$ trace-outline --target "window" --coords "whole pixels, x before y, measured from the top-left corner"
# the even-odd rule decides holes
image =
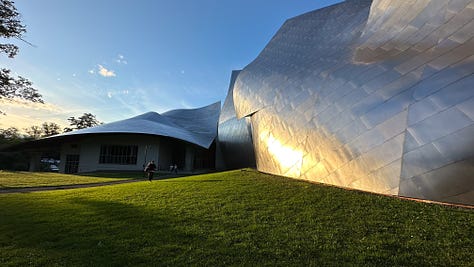
[[[136,165],[137,161],[137,157],[138,145],[102,145],[100,151],[99,164],[109,164],[132,165]]]

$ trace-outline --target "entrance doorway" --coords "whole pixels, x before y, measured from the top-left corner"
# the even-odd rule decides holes
[[[66,155],[65,169],[65,173],[68,174],[77,173],[78,171],[79,162],[80,156],[77,154],[68,154],[70,155]]]

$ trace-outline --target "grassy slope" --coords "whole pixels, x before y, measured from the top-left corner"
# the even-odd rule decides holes
[[[36,265],[81,266],[104,265],[132,266],[143,265],[200,265],[221,266],[226,265],[279,266],[332,265],[427,266],[473,265],[474,261],[474,211],[413,202],[317,185],[249,171],[235,171],[206,175],[87,189],[21,194],[0,195],[0,266]]]
[[[19,172],[1,171],[0,169],[0,189],[15,188],[28,187],[51,186],[79,184],[99,183],[127,179],[137,178],[135,174],[130,174],[130,177],[125,176],[117,177],[104,177],[104,173],[98,173],[85,176],[74,175],[45,172]]]

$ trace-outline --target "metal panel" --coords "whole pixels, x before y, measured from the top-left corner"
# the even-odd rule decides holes
[[[473,124],[473,121],[462,112],[455,107],[449,109],[438,113],[408,128],[411,133],[420,144],[426,144],[431,142],[439,138],[443,137],[463,128]]]

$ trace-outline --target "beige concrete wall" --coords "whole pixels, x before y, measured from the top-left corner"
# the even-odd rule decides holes
[[[151,160],[160,161],[159,149],[160,145],[160,137],[155,136],[137,135],[104,135],[100,136],[93,136],[76,143],[63,143],[61,150],[61,157],[60,172],[65,172],[66,154],[79,154],[80,156],[79,167],[78,172],[88,172],[100,170],[129,171],[139,171],[143,170],[143,165]],[[137,159],[137,163],[134,165],[108,164],[99,164],[100,145],[138,145]]]

